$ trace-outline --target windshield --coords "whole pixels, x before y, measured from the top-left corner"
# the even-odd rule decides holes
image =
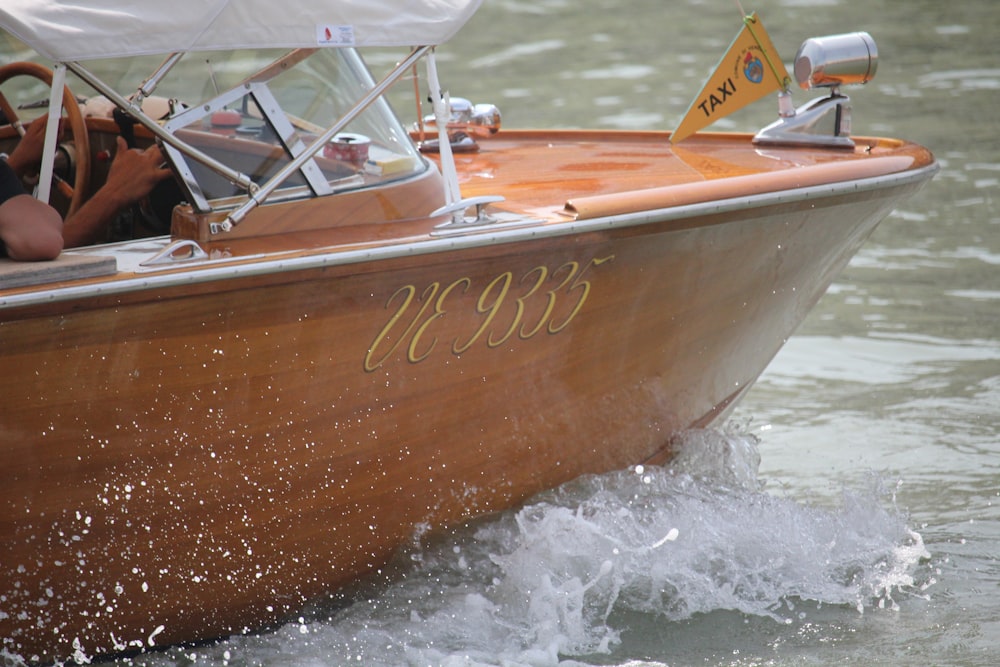
[[[285,179],[275,196],[297,196],[309,192],[320,195],[339,190],[368,186],[408,176],[427,167],[385,100],[380,98],[345,124],[319,152],[310,150],[320,136],[348,113],[374,84],[360,57],[352,50],[322,50],[306,58],[306,52],[294,52],[274,61],[260,53],[233,53],[220,60],[217,53],[202,61],[202,81],[210,84],[204,102],[173,110],[165,128],[195,149],[250,177],[258,186],[279,175],[292,159],[308,151],[315,155]],[[207,210],[211,202],[240,194],[240,187],[212,167],[174,151],[168,151],[192,192],[192,202],[198,210]]]
[[[206,211],[238,205],[232,198],[246,198],[247,183],[235,184],[231,174],[237,171],[259,187],[281,172],[288,163],[314,145],[314,141],[345,116],[375,84],[359,54],[353,49],[332,48],[290,53],[275,50],[187,53],[153,86],[146,83],[164,60],[160,57],[88,61],[85,68],[120,95],[130,98],[145,84],[148,95],[142,110],[194,151],[169,149],[168,154],[188,191],[184,194],[196,210]],[[293,171],[272,194],[271,199],[319,195],[371,186],[413,175],[428,168],[385,99],[378,98],[349,122],[301,168]],[[66,83],[81,103],[85,116],[112,116],[112,105],[70,72]],[[25,89],[16,91],[11,103],[26,110],[22,118],[29,119],[43,112],[48,90],[43,84],[27,80]],[[4,52],[26,60],[30,54],[7,36]],[[211,165],[214,160],[231,171]]]

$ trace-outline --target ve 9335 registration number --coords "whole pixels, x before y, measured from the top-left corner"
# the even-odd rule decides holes
[[[400,349],[409,363],[419,363],[446,346],[452,355],[460,355],[477,345],[495,349],[515,337],[528,340],[542,333],[559,334],[577,317],[590,295],[591,281],[585,277],[589,270],[613,260],[614,256],[610,255],[585,262],[569,261],[555,268],[540,264],[517,275],[510,271],[500,273],[484,284],[478,286],[472,278],[464,276],[447,283],[436,281],[423,286],[408,284],[398,288],[388,299],[384,308],[392,314],[371,342],[364,360],[364,371],[371,372],[379,368]],[[471,305],[480,318],[467,319],[470,323],[468,330],[451,338],[446,344],[437,335],[453,307],[467,308]],[[470,294],[476,295],[474,302],[459,297]]]

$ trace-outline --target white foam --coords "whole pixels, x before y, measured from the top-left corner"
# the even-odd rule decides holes
[[[929,557],[918,533],[912,532],[875,477],[868,489],[844,492],[838,506],[823,508],[765,492],[757,474],[758,454],[754,437],[729,432],[701,431],[685,436],[671,468],[639,467],[618,473],[584,478],[540,496],[519,510],[472,525],[446,537],[429,536],[400,560],[404,567],[397,581],[344,609],[319,611],[269,634],[234,639],[197,652],[209,662],[225,658],[254,664],[475,665],[564,665],[613,650],[634,615],[665,624],[724,609],[781,623],[801,622],[817,606],[834,605],[886,613],[899,608],[896,597],[922,594],[913,576],[920,560]],[[149,658],[156,663],[191,660],[190,654],[166,653]]]

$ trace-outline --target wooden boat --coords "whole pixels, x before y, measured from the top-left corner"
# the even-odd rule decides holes
[[[700,133],[672,145],[669,132],[500,131],[497,110],[434,94],[434,118],[411,132],[392,116],[383,94],[421,58],[428,64],[426,90],[440,91],[431,48],[447,40],[474,11],[479,0],[262,3],[250,14],[223,0],[176,0],[163,7],[106,11],[32,0],[6,0],[0,22],[54,66],[21,65],[0,67],[1,91],[17,113],[14,73],[40,78],[53,115],[63,111],[72,130],[71,202],[50,194],[58,207],[78,206],[107,177],[106,155],[118,134],[130,130],[137,145],[161,144],[177,176],[132,217],[136,236],[67,251],[53,263],[0,262],[0,440],[4,471],[0,503],[0,631],[3,649],[32,663],[71,660],[225,636],[280,622],[308,602],[378,567],[417,530],[445,526],[503,508],[582,474],[668,460],[674,434],[718,421],[755,379],[880,220],[935,173],[930,152],[905,140],[851,136],[824,120],[846,121],[847,97],[831,96],[761,135]],[[416,45],[383,80],[371,79],[355,47]],[[103,104],[121,107],[134,124],[94,110]],[[16,142],[15,126],[0,127],[0,151]],[[134,76],[148,54],[156,55],[148,79]],[[45,160],[39,190],[47,190],[53,160]],[[282,52],[239,50],[257,45],[282,46]],[[105,82],[124,69],[124,89]]]

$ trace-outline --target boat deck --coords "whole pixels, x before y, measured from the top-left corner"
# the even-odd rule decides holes
[[[751,136],[728,133],[703,133],[671,146],[666,132],[607,132],[580,131],[552,132],[504,130],[494,138],[482,140],[480,152],[455,156],[464,196],[501,195],[507,199],[502,207],[541,216],[554,211],[579,219],[717,200],[740,194],[769,192],[885,175],[933,163],[933,157],[923,147],[895,140],[855,137],[855,149],[819,149],[795,147],[761,147],[747,152]],[[517,154],[517,161],[503,157]]]
[[[27,262],[17,261],[6,258],[0,258],[0,288],[13,288],[112,275],[118,271],[115,257],[72,253],[64,253],[55,260],[43,262]]]

